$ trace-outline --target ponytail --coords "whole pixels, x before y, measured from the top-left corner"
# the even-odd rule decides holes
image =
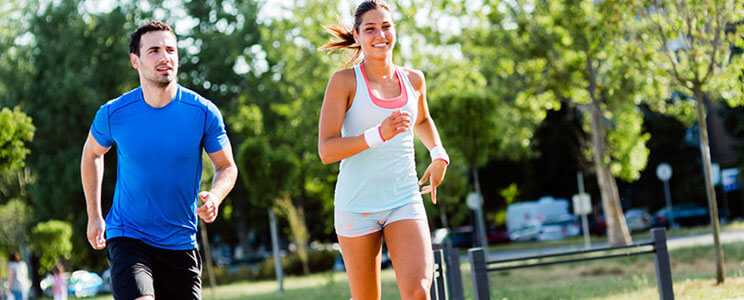
[[[347,48],[355,50],[354,56],[344,65],[349,65],[357,60],[361,54],[361,46],[357,44],[353,37],[353,32],[348,30],[343,24],[340,18],[337,17],[338,24],[323,26],[327,31],[340,40],[330,42],[318,48],[318,50],[326,50],[330,53],[337,50]],[[362,17],[367,11],[380,8],[384,9],[391,12],[390,6],[382,0],[365,0],[356,7],[353,17],[354,24],[352,28],[359,33],[359,28],[362,21]]]
[[[342,23],[340,18],[337,18],[338,24],[334,25],[327,25],[323,26],[329,33],[339,39],[339,40],[329,42],[318,48],[319,51],[325,50],[329,53],[342,49],[346,49],[346,48],[355,50],[353,56],[350,60],[346,62],[345,66],[350,64],[357,60],[361,54],[361,47],[354,39],[352,31],[348,30]]]

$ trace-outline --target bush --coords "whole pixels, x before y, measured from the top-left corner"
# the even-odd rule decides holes
[[[40,268],[39,269],[40,274],[47,271],[51,271],[59,259],[68,259],[72,252],[72,245],[71,241],[72,233],[72,226],[68,222],[56,220],[50,220],[36,225],[33,229],[31,235],[31,248],[39,257]]]

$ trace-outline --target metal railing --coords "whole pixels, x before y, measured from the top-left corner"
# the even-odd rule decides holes
[[[471,248],[468,253],[471,267],[474,295],[475,300],[490,300],[488,272],[491,272],[568,263],[649,254],[654,254],[655,269],[660,300],[669,300],[674,299],[670,262],[666,241],[666,233],[664,228],[652,228],[651,233],[651,241],[638,243],[627,246],[597,248],[593,249],[558,253],[501,260],[487,261],[483,249],[479,248]],[[544,260],[564,256],[579,256],[581,257],[545,261]],[[519,262],[533,261],[531,260],[542,260],[537,262],[529,262],[522,264],[515,264]],[[601,252],[611,252],[611,254],[599,255],[592,255]]]
[[[444,300],[448,299],[457,300],[464,300],[462,277],[460,269],[460,262],[459,251],[453,247],[449,235],[449,230],[445,228],[441,228],[434,231],[432,239],[432,246],[434,253],[434,273],[433,280],[430,292],[432,300]]]

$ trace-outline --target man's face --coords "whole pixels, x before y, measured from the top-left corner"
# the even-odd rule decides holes
[[[133,67],[138,70],[143,79],[159,87],[164,87],[168,85],[176,79],[178,68],[178,60],[177,43],[175,35],[168,31],[152,31],[142,35],[140,42],[139,56],[130,53],[130,57]]]

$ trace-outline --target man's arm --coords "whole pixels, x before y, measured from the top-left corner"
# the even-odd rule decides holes
[[[85,143],[81,159],[81,179],[85,196],[88,219],[87,228],[87,238],[92,247],[99,250],[104,248],[106,244],[104,236],[105,230],[105,222],[102,215],[101,202],[101,185],[103,180],[104,166],[104,156],[110,148],[101,146],[90,133]]]
[[[208,154],[215,168],[215,172],[212,183],[212,188],[208,191],[203,191],[198,194],[203,203],[202,206],[196,209],[197,214],[207,223],[212,223],[216,218],[218,214],[219,206],[223,200],[232,189],[236,181],[238,172],[237,167],[234,161],[231,145],[229,144],[222,149],[213,153]]]

